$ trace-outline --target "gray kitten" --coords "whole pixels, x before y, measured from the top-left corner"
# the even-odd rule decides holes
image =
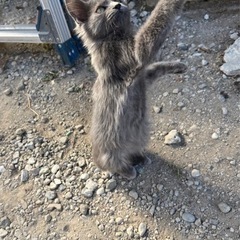
[[[137,175],[134,165],[144,162],[145,158],[143,153],[149,137],[148,120],[146,108],[146,89],[148,85],[161,76],[168,73],[177,73],[186,71],[186,67],[183,63],[175,62],[152,62],[157,52],[163,43],[173,24],[175,18],[180,11],[185,0],[163,0],[159,1],[154,10],[143,25],[136,34],[133,32],[130,20],[130,13],[128,7],[120,2],[108,0],[91,0],[87,1],[79,0],[66,0],[66,5],[69,12],[77,24],[76,31],[87,49],[91,57],[92,64],[97,74],[97,79],[93,87],[93,111],[91,132],[93,151],[93,158],[97,166],[103,170],[109,171],[113,173],[117,173],[128,179],[133,179]]]

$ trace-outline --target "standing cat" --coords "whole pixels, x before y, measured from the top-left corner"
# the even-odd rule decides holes
[[[69,12],[77,24],[76,31],[87,49],[91,57],[92,64],[97,74],[97,79],[93,87],[93,112],[91,132],[93,151],[93,157],[96,164],[101,169],[116,173],[128,179],[134,179],[137,174],[133,165],[144,162],[144,156],[143,152],[148,140],[148,121],[146,107],[146,86],[166,73],[176,73],[185,71],[186,67],[183,63],[175,62],[158,62],[152,63],[154,57],[164,41],[173,24],[176,15],[180,13],[184,0],[163,0],[159,1],[154,10],[143,25],[136,34],[133,32],[130,20],[130,13],[128,7],[120,2],[108,0],[91,0],[87,1],[79,0],[66,0],[66,5]]]

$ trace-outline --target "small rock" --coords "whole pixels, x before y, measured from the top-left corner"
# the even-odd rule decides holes
[[[142,237],[145,235],[145,234],[147,230],[147,225],[144,223],[140,223],[139,227],[138,228],[138,232],[141,238]]]
[[[67,199],[71,199],[73,196],[71,192],[67,192],[65,195],[66,200]]]
[[[73,73],[73,69],[72,71],[71,69],[67,71],[68,76],[69,75],[72,75]]]
[[[49,214],[48,214],[43,218],[45,218],[45,222],[48,223],[50,223],[52,219],[52,216]]]
[[[230,38],[234,40],[238,39],[238,37],[239,37],[237,32],[235,32],[231,34],[230,37]]]
[[[68,141],[68,137],[64,137],[66,136],[62,137],[59,139],[60,143],[64,144],[65,145]]]
[[[47,191],[45,195],[46,198],[50,200],[54,200],[57,196],[57,195],[55,191]]]
[[[117,217],[115,220],[115,221],[119,226],[123,221],[123,219],[121,217]]]
[[[195,222],[195,218],[196,219],[194,215],[190,213],[183,213],[182,217],[184,221],[191,223]]]
[[[223,202],[222,202],[218,204],[218,206],[221,212],[225,213],[229,213],[231,211],[231,207],[225,203]]]
[[[39,172],[39,175],[45,174],[49,172],[49,168],[46,166],[45,166],[41,168]]]
[[[204,17],[205,20],[209,20],[209,14],[205,14]]]
[[[5,90],[4,93],[6,96],[10,96],[12,93],[12,89],[9,88]]]
[[[53,165],[53,167],[51,168],[51,172],[54,174],[56,174],[60,168],[61,167],[57,164]]]
[[[228,113],[228,112],[227,108],[223,107],[222,110],[223,115],[227,115]]]
[[[84,204],[80,204],[80,205],[79,209],[81,214],[86,216],[86,214],[87,216],[89,212],[89,208],[88,205]]]
[[[173,94],[178,94],[179,93],[179,89],[177,88],[173,90]]]
[[[128,3],[128,7],[131,11],[135,6],[135,2],[132,1]]]
[[[117,184],[116,180],[114,179],[110,179],[106,184],[106,189],[110,191],[112,191],[116,188]]]
[[[3,238],[7,236],[8,234],[9,233],[5,230],[1,228],[0,229],[0,237]]]
[[[88,180],[89,178],[89,174],[88,173],[84,173],[80,175],[80,179],[83,180]]]
[[[23,8],[27,8],[28,7],[28,3],[29,2],[25,1],[23,3]]]
[[[59,211],[62,211],[62,205],[61,204],[53,203],[51,205],[50,203],[47,207],[47,208],[49,211],[53,211],[55,209]]]
[[[239,66],[240,58],[240,36],[226,51],[225,49],[224,59],[225,63],[220,67],[220,70],[224,72],[227,75],[231,76],[235,76],[240,75],[240,64]]]
[[[208,61],[207,62],[204,58],[202,61],[202,65],[205,66],[209,64]]]
[[[129,196],[135,199],[136,201],[138,198],[138,193],[135,191],[131,190],[129,193]]]
[[[84,167],[86,164],[86,162],[84,158],[82,157],[80,157],[78,161],[79,168],[80,167]]]
[[[201,175],[199,170],[195,169],[193,169],[191,173],[192,177],[197,178],[195,177],[199,177]]]
[[[131,238],[134,236],[134,230],[133,226],[129,226],[126,231],[128,236]]]
[[[187,51],[189,49],[189,45],[181,42],[177,44],[178,49],[183,51]]]
[[[156,113],[160,113],[161,111],[161,107],[155,106],[153,106],[153,111]]]
[[[26,134],[26,130],[22,128],[18,128],[15,132],[16,135],[21,136],[25,135]]]
[[[177,130],[172,130],[165,136],[165,141],[163,142],[167,145],[169,145],[178,144],[182,142],[182,140],[180,136],[180,135]]]
[[[5,216],[1,218],[0,221],[0,227],[5,228],[9,226],[10,226],[11,222],[10,219],[6,216]]]
[[[6,169],[5,168],[4,166],[0,166],[0,174],[4,173]]]
[[[22,82],[18,85],[17,89],[18,91],[22,91],[25,90],[25,86],[23,82]]]
[[[215,140],[219,138],[219,135],[215,132],[214,132],[211,137],[211,138]]]
[[[97,195],[101,195],[104,194],[105,190],[104,191],[104,187],[100,187],[102,188],[97,189],[96,193]]]
[[[23,181],[23,183],[28,181],[29,177],[29,172],[28,171],[24,169],[24,170],[21,171],[21,174],[20,179],[22,183]]]
[[[93,194],[96,189],[97,189],[98,185],[97,183],[90,179],[88,179],[85,186],[82,191],[81,193],[83,193],[81,194],[88,198],[92,197]]]

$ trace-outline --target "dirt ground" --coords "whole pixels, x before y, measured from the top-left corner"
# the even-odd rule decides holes
[[[0,174],[0,239],[79,239],[83,240],[92,239],[124,239],[189,240],[201,239],[232,240],[240,239],[240,94],[234,82],[239,81],[239,77],[227,77],[219,69],[223,62],[224,50],[234,42],[229,36],[234,32],[240,33],[240,1],[205,1],[188,5],[163,46],[163,60],[180,60],[188,65],[188,70],[185,74],[164,76],[150,88],[148,93],[151,122],[151,138],[147,151],[152,163],[139,170],[139,176],[129,183],[118,176],[103,178],[91,161],[91,146],[88,135],[91,116],[91,90],[95,77],[87,56],[84,54],[73,69],[65,69],[59,57],[52,47],[45,45],[0,43],[0,110],[0,167],[4,165],[5,171]],[[21,180],[22,170],[26,168],[31,157],[36,159],[32,167],[41,169],[46,166],[50,169],[58,163],[61,167],[59,179],[65,184],[67,190],[54,189],[58,197],[51,201],[45,197],[50,182],[56,178],[56,173],[40,174],[35,177],[33,173],[26,182]],[[116,189],[98,195],[96,191],[92,197],[86,199],[81,192],[86,183],[79,177],[86,173],[104,189],[108,180],[113,178],[117,183]],[[175,128],[181,134],[182,142],[179,146],[164,145],[164,136]],[[86,164],[79,172],[73,172],[77,166],[74,156],[85,158]],[[43,138],[44,145],[37,145],[32,149],[28,147],[32,138]],[[20,137],[15,133],[18,128],[26,129],[27,135]],[[139,226],[142,221],[146,225],[147,231],[141,236]],[[184,220],[184,212],[194,217],[194,222]],[[51,209],[50,204],[61,204],[61,210]],[[11,224],[4,225],[2,219],[7,216]],[[81,206],[87,206],[88,214],[82,212]],[[225,210],[221,210],[219,203],[225,203]],[[130,190],[137,193],[136,199],[131,195]],[[67,135],[67,144],[60,141]],[[15,162],[16,151],[21,155]],[[161,110],[158,114],[155,110],[156,106]],[[199,171],[199,176],[194,175],[195,170]],[[44,147],[48,149],[41,155]],[[68,197],[67,192],[71,192],[72,196]],[[68,181],[69,177],[73,177],[72,181]],[[210,18],[204,17],[207,13]]]

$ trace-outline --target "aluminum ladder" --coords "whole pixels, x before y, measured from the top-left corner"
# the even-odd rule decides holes
[[[80,40],[75,36],[71,33],[74,26],[74,22],[68,14],[66,14],[65,4],[63,0],[39,0],[40,4],[37,8],[37,24],[35,24],[0,25],[0,42],[7,42],[11,43],[15,42],[20,43],[50,43],[54,44],[62,59],[64,64],[67,66],[73,66],[76,61],[84,50]]]

